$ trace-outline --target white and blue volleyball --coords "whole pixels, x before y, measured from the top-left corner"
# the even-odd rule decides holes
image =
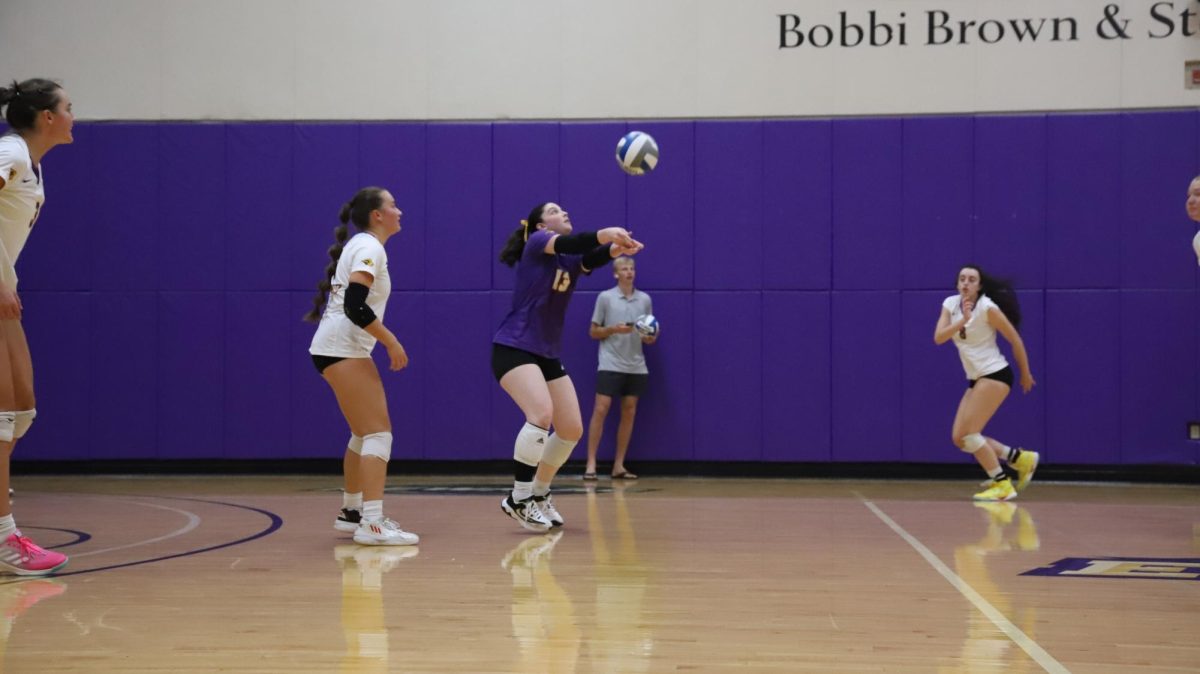
[[[634,324],[635,330],[644,337],[652,337],[658,334],[659,328],[659,321],[651,314],[646,314],[637,318]]]
[[[651,171],[656,167],[659,153],[657,143],[649,134],[638,131],[632,131],[621,138],[617,144],[616,157],[618,163],[622,170],[631,175],[642,175]]]

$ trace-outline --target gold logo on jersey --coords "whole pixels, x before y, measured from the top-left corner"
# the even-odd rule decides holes
[[[15,167],[11,167],[9,171],[9,175],[7,181],[11,181],[16,175],[17,171]]]
[[[363,260],[363,264],[367,266],[374,266],[373,260],[369,258],[367,258]]]

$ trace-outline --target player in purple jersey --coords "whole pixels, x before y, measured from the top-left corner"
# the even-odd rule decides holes
[[[550,483],[582,435],[583,429],[577,394],[559,358],[560,339],[567,306],[580,273],[588,273],[622,255],[634,255],[644,247],[623,228],[613,227],[593,232],[573,233],[568,213],[551,201],[534,207],[528,218],[512,233],[500,254],[500,261],[518,270],[512,306],[493,339],[492,368],[496,378],[527,418],[514,443],[514,489],[502,502],[502,510],[529,530],[544,531],[564,523],[550,496]]]

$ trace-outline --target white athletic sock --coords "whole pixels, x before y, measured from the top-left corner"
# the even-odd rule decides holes
[[[550,482],[544,482],[536,478],[535,478],[531,486],[531,491],[534,496],[545,496],[550,490]]]
[[[382,500],[363,501],[362,517],[364,521],[373,522],[377,522],[383,519],[383,509]]]
[[[993,470],[988,471],[989,476],[995,481],[999,481],[1004,478],[1006,478],[1003,468],[997,465],[997,468]]]
[[[0,542],[6,540],[9,536],[17,531],[14,519],[12,514],[0,518]]]
[[[344,492],[343,497],[343,508],[353,510],[362,510],[363,504],[362,492],[352,493]]]
[[[521,501],[530,498],[532,495],[533,482],[526,482],[514,481],[512,497],[513,501]]]

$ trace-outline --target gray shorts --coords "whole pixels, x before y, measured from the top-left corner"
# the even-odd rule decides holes
[[[632,374],[602,370],[597,372],[596,387],[596,393],[611,397],[641,397],[645,391],[648,383],[648,374]]]

